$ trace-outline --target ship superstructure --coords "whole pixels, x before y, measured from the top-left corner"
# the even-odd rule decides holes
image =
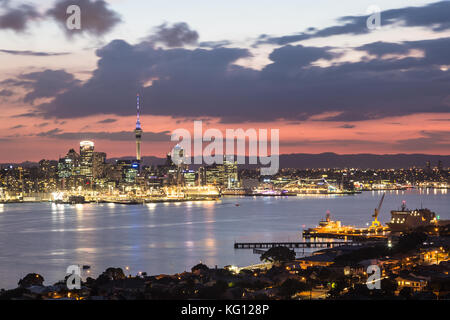
[[[405,201],[403,201],[400,210],[391,210],[391,220],[387,224],[391,232],[404,232],[415,229],[422,226],[429,226],[437,223],[436,214],[428,209],[417,209],[413,210],[407,209]]]

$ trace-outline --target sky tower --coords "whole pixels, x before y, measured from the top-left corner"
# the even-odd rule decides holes
[[[142,132],[140,121],[140,97],[138,93],[137,95],[137,118],[135,131],[136,143],[136,158],[139,162],[141,159],[141,140]]]

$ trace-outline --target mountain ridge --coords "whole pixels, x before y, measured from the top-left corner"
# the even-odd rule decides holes
[[[370,168],[375,169],[394,169],[416,167],[425,167],[427,161],[431,161],[431,167],[437,166],[439,160],[442,162],[443,167],[450,167],[450,155],[433,155],[416,153],[412,154],[398,153],[400,154],[372,154],[368,153],[354,154],[338,154],[330,152],[319,153],[319,154],[300,153],[280,154],[280,168],[316,169],[321,168],[353,168],[366,169]],[[144,165],[160,165],[165,162],[165,158],[153,156],[144,156],[142,161]],[[1,166],[16,165],[27,167],[37,166],[38,162],[25,161],[21,163],[2,163]],[[132,155],[131,156],[118,157],[108,158],[107,162],[111,163],[117,160],[125,160],[133,159]],[[248,165],[248,157],[246,157],[246,164],[241,166],[244,168],[252,168],[258,165]]]

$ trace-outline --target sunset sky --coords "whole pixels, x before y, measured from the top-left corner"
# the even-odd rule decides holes
[[[96,150],[106,152],[109,157],[134,155],[135,93],[142,95],[143,156],[162,156],[171,149],[170,134],[176,128],[193,129],[193,120],[203,120],[204,129],[217,128],[224,132],[228,128],[280,129],[280,153],[421,153],[450,155],[450,1],[388,0],[316,0],[241,0],[217,1],[195,0],[150,1],[134,0],[0,0],[0,163],[56,159],[72,148],[78,149],[80,139],[94,140]],[[77,3],[81,8],[82,30],[66,29],[66,7]],[[369,7],[374,5],[381,9],[381,29],[369,30],[366,25]]]

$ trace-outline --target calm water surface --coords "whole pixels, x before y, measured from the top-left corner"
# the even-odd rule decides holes
[[[234,197],[224,198],[219,201],[139,205],[88,204],[80,205],[57,205],[48,203],[26,204],[0,204],[0,288],[14,288],[20,278],[33,271],[44,276],[46,285],[64,278],[66,267],[72,264],[91,265],[91,276],[96,276],[110,266],[122,267],[129,266],[132,275],[145,270],[148,274],[173,273],[188,270],[200,261],[210,266],[235,264],[241,266],[259,262],[259,257],[250,250],[233,250],[234,241],[288,241],[301,240],[301,229],[316,226],[327,210],[331,211],[333,218],[341,220],[345,224],[364,226],[368,222],[381,196],[381,192],[366,192],[353,196],[256,197]],[[398,208],[405,199],[409,208],[425,206],[436,212],[443,219],[450,219],[450,192],[444,190],[388,192],[379,219],[385,223],[390,217],[390,210]]]

